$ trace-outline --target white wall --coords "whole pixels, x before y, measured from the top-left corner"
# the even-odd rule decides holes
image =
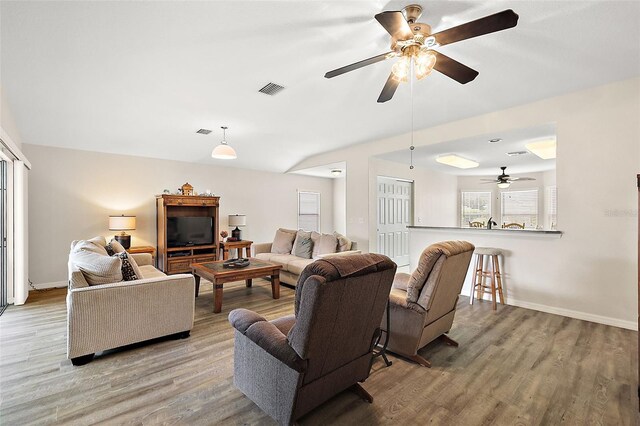
[[[637,321],[637,191],[634,177],[640,170],[640,78],[635,78],[445,124],[415,132],[414,145],[419,146],[550,123],[556,122],[558,144],[556,166],[558,193],[558,224],[563,236],[557,243],[557,253],[562,262],[562,278],[549,276],[543,268],[537,278],[540,304],[547,304],[552,307],[626,321]],[[345,160],[349,171],[347,178],[347,191],[360,189],[362,193],[347,203],[347,234],[357,233],[366,238],[368,223],[351,223],[352,218],[369,218],[367,196],[362,189],[370,185],[366,155],[377,155],[406,147],[407,134],[355,146],[309,158],[293,168],[304,168]]]
[[[16,124],[7,99],[0,85],[0,126],[9,136],[13,142],[18,148],[22,148],[22,140],[21,135]]]
[[[343,176],[338,178],[333,179],[333,226],[335,231],[346,236],[346,178]]]
[[[187,181],[200,193],[208,189],[220,197],[220,229],[228,229],[226,215],[240,213],[247,214],[247,226],[243,228],[243,237],[257,242],[271,241],[278,227],[297,228],[297,190],[320,191],[322,229],[333,229],[333,205],[332,180],[291,174],[282,174],[138,157],[116,155],[24,144],[23,148],[33,165],[29,185],[29,213],[30,279],[38,285],[67,280],[67,261],[70,241],[99,235],[112,236],[113,232],[108,231],[108,216],[114,214],[133,214],[137,216],[137,229],[131,232],[133,245],[156,245],[156,228],[155,196],[167,188],[173,192]]]

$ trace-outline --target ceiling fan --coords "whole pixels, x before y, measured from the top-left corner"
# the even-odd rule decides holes
[[[498,187],[502,189],[508,188],[511,183],[518,181],[532,181],[537,179],[529,177],[511,177],[510,175],[506,174],[506,170],[507,166],[501,166],[502,173],[494,179],[480,179],[484,184],[491,183],[497,183]]]
[[[518,15],[510,9],[469,22],[431,35],[431,27],[427,24],[417,22],[422,13],[422,7],[413,3],[399,11],[386,11],[375,15],[375,19],[380,23],[391,36],[391,51],[339,68],[326,73],[324,78],[331,78],[391,58],[401,58],[393,65],[391,73],[377,101],[381,103],[390,100],[393,96],[400,82],[407,82],[415,70],[415,76],[419,80],[427,76],[434,69],[464,85],[477,77],[478,72],[467,66],[434,50],[435,47],[442,46],[478,36],[511,28],[517,25]]]

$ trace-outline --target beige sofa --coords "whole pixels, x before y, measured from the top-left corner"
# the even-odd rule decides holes
[[[336,252],[319,254],[314,258],[302,258],[290,253],[272,253],[272,242],[254,244],[253,249],[254,257],[263,260],[283,265],[280,274],[280,281],[289,285],[296,286],[299,278],[304,268],[315,260],[329,257],[350,255],[362,253],[357,248],[357,242],[350,241],[348,250],[338,252],[336,247]],[[292,232],[296,232],[294,229]]]
[[[67,358],[71,359],[74,365],[81,365],[91,361],[96,352],[114,348],[169,335],[183,338],[188,337],[194,321],[195,285],[193,276],[189,274],[166,275],[152,266],[152,256],[146,253],[129,255],[135,262],[141,277],[135,280],[90,285],[80,261],[76,262],[76,258],[73,247],[78,242],[73,241],[69,259],[69,286],[67,296]]]

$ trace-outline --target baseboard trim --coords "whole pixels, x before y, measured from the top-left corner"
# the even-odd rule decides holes
[[[66,281],[58,281],[56,282],[52,282],[33,284],[33,288],[37,290],[47,289],[54,288],[64,288],[68,287],[68,282]]]
[[[603,324],[631,330],[638,331],[638,324],[633,321],[629,321],[578,311],[523,301],[511,298],[507,298],[507,304],[510,305],[534,310],[568,317]]]

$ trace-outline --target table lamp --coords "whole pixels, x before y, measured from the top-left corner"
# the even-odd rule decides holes
[[[232,238],[236,238],[239,242],[241,239],[241,231],[238,227],[246,225],[246,215],[237,214],[235,215],[228,215],[228,223],[229,227],[235,226],[235,229],[232,230]]]
[[[125,233],[126,230],[135,230],[136,226],[136,216],[128,216],[122,215],[120,216],[109,216],[109,230],[117,231],[121,231],[120,235],[115,235],[114,239],[120,243],[125,249],[129,249],[131,241],[131,236]]]

